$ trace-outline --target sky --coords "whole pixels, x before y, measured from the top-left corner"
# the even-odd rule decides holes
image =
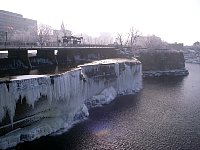
[[[0,10],[4,10],[22,14],[26,18],[30,18],[36,20],[40,23],[48,24],[49,25],[56,29],[60,29],[61,23],[63,21],[67,29],[71,30],[75,34],[87,34],[93,36],[98,36],[102,32],[120,33],[129,31],[131,27],[132,27],[140,31],[144,36],[149,35],[155,35],[161,37],[165,41],[171,43],[175,42],[182,43],[186,45],[190,45],[197,41],[200,41],[200,0],[0,0]]]

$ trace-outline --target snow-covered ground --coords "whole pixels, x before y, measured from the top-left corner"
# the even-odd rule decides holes
[[[37,114],[34,117],[42,118],[39,121],[29,126],[12,132],[0,137],[0,149],[5,149],[10,147],[14,147],[17,143],[33,140],[42,136],[54,133],[59,133],[59,131],[65,131],[70,128],[73,124],[85,119],[89,116],[88,110],[89,108],[103,105],[109,103],[119,95],[134,94],[142,88],[142,70],[141,63],[135,59],[114,59],[110,60],[104,60],[82,65],[75,69],[58,75],[50,76],[41,76],[22,79],[16,79],[9,81],[11,82],[0,83],[0,121],[5,117],[7,112],[8,112],[11,121],[11,125],[15,125],[15,120],[13,120],[16,111],[16,103],[25,97],[28,105],[32,107],[33,111],[36,109],[35,104],[43,95],[47,99],[47,103],[43,106],[39,107],[44,107],[44,111]]]

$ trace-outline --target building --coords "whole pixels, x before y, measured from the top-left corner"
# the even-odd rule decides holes
[[[53,42],[57,41],[55,42],[62,41],[63,37],[66,36],[71,36],[72,35],[72,31],[68,30],[65,29],[64,33],[62,29],[60,30],[53,30],[52,42],[53,40]]]
[[[59,30],[53,30],[53,41],[58,41],[56,42],[61,41],[62,41],[63,37],[68,37],[72,36],[72,31],[66,29],[66,28],[63,21],[62,20],[61,29]]]
[[[0,35],[2,39],[3,35],[5,39],[6,34],[10,32],[17,31],[27,31],[29,27],[36,27],[37,29],[37,21],[35,20],[30,19],[26,18],[23,17],[23,15],[15,13],[2,10],[0,10]]]
[[[169,44],[168,43],[168,47],[171,49],[179,50],[183,50],[184,46],[184,44],[182,43],[175,43],[177,42]]]
[[[67,36],[62,37],[63,39],[63,43],[70,44],[74,44],[74,45],[78,44],[82,44],[81,43],[83,39],[83,37]]]

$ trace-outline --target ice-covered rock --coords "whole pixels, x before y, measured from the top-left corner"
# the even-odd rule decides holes
[[[3,149],[14,146],[19,142],[32,140],[58,131],[62,129],[70,128],[73,124],[85,119],[89,115],[88,108],[98,106],[109,103],[111,101],[118,95],[133,94],[142,88],[142,70],[141,63],[135,59],[113,59],[111,60],[104,60],[78,66],[78,68],[72,70],[61,74],[50,76],[40,76],[33,78],[34,77],[23,79],[17,79],[6,82],[0,83],[0,121],[9,115],[11,121],[11,125],[15,126],[15,124],[21,120],[15,120],[16,112],[18,112],[16,106],[20,100],[22,105],[22,98],[26,99],[26,104],[33,109],[27,109],[26,116],[30,120],[34,118],[32,121],[39,120],[38,122],[34,123],[27,127],[20,129],[15,132],[1,136],[0,139],[0,149]],[[38,103],[43,99],[47,101],[38,106]],[[3,126],[0,127],[3,131]]]
[[[98,95],[93,96],[92,98],[87,101],[87,104],[88,108],[102,106],[102,104],[107,104],[116,98],[117,94],[117,91],[112,87],[108,87],[110,88],[105,89]]]

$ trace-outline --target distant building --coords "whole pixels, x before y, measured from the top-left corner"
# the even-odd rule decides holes
[[[35,20],[30,19],[26,18],[23,18],[23,15],[15,13],[2,10],[0,10],[0,36],[4,35],[6,32],[17,31],[24,31],[28,30],[29,27],[37,27],[37,21]]]
[[[62,30],[53,30],[53,39],[54,43],[56,41],[62,41],[62,40],[64,36],[71,36],[72,34],[73,33],[69,30],[65,30],[64,34]]]
[[[70,44],[76,44],[74,45],[78,44],[81,44],[83,39],[83,37],[67,36],[64,36],[63,39],[63,43]]]
[[[53,30],[53,39],[52,40],[54,41],[61,42],[63,38],[64,37],[68,37],[72,36],[72,31],[66,29],[66,28],[63,22],[62,21],[61,28],[60,30]]]
[[[178,43],[174,42],[176,43],[168,44],[168,46],[170,49],[181,50],[184,48],[184,44],[182,43]]]

